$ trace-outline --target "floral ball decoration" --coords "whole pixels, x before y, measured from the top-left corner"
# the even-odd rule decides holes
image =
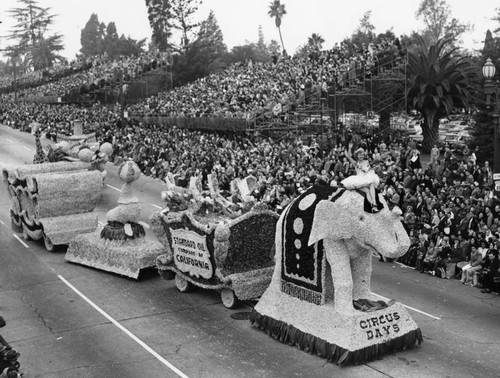
[[[90,149],[86,148],[81,150],[78,153],[78,158],[83,161],[86,162],[91,162],[92,158],[94,154]]]
[[[99,149],[101,151],[99,152],[105,153],[108,157],[112,155],[113,151],[113,148],[111,144],[107,142],[101,145]]]
[[[62,141],[55,144],[54,149],[59,149],[63,151],[64,152],[68,152],[70,148],[69,143],[65,141]]]
[[[119,169],[118,174],[121,180],[127,183],[131,183],[137,180],[139,177],[141,173],[140,169],[137,164],[133,161],[132,160],[128,160],[121,165]]]

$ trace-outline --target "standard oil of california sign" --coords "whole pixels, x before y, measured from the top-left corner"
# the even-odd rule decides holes
[[[210,254],[207,246],[206,235],[202,236],[195,232],[190,230],[180,229],[171,229],[173,251],[175,264],[179,270],[196,277],[202,277],[209,280],[213,275],[213,267],[210,261]]]

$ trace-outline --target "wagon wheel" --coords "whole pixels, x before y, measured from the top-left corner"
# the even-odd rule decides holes
[[[44,240],[45,247],[47,251],[52,252],[54,252],[56,248],[56,247],[52,242],[50,238],[44,234],[43,236]]]
[[[189,292],[193,290],[193,285],[179,274],[176,274],[175,279],[175,283],[177,288],[180,292],[185,293]]]
[[[162,279],[167,280],[171,280],[175,279],[175,273],[169,270],[162,269],[158,269],[159,274]]]
[[[11,222],[11,226],[12,230],[18,233],[22,233],[23,231],[22,222],[19,216],[17,215],[11,210],[10,215]]]
[[[31,240],[31,238],[28,233],[26,226],[23,225],[23,228],[22,233],[23,239],[27,240],[27,241]]]
[[[235,294],[233,290],[229,289],[222,289],[221,294],[221,299],[224,306],[229,309],[234,309],[238,304],[238,299]]]

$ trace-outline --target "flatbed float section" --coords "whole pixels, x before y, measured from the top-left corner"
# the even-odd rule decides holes
[[[235,308],[240,300],[258,299],[269,285],[274,269],[274,239],[278,215],[266,209],[262,209],[257,206],[253,210],[234,219],[214,215],[205,217],[192,214],[189,210],[177,212],[159,211],[154,214],[151,221],[155,235],[164,246],[166,252],[158,257],[157,266],[160,276],[166,280],[175,279],[176,286],[182,292],[188,292],[196,287],[220,291],[223,305],[228,308]]]

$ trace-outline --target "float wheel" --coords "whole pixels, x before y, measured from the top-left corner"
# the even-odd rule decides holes
[[[31,237],[29,235],[25,225],[23,225],[23,228],[22,233],[23,239],[27,240],[27,241],[31,240]]]
[[[233,290],[229,289],[223,289],[221,292],[221,299],[224,306],[229,309],[234,309],[238,304],[238,300]]]
[[[11,221],[11,228],[14,232],[21,233],[23,232],[22,222],[19,216],[17,216],[11,211],[10,217]]]
[[[44,235],[43,238],[44,238],[44,242],[46,250],[50,252],[54,252],[56,248],[57,247],[53,244],[51,240],[48,236]]]
[[[169,270],[160,269],[158,270],[161,278],[165,280],[174,280],[175,278],[175,273]]]
[[[185,293],[189,292],[193,290],[193,285],[187,280],[180,275],[178,274],[176,274],[175,279],[175,284],[177,288],[180,292]]]

